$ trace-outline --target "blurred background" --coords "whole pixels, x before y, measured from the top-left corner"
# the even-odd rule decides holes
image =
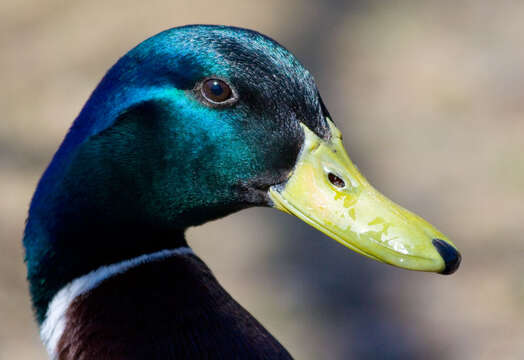
[[[251,209],[189,231],[188,240],[228,291],[255,316],[299,359],[524,359],[524,91],[524,2],[508,1],[276,1],[74,1],[1,0],[0,7],[0,223],[0,359],[45,359],[32,314],[25,276],[21,239],[28,205],[38,179],[70,125],[106,70],[124,53],[139,42],[166,28],[191,23],[220,23],[252,28],[271,36],[292,51],[314,75],[324,99],[334,119],[342,131],[349,154],[372,183],[387,196],[428,219],[451,238],[463,253],[462,269],[451,276],[409,272],[378,263],[355,254],[295,218],[270,209]]]

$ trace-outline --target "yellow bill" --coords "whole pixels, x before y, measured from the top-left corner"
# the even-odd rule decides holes
[[[451,274],[458,268],[461,258],[460,254],[446,236],[422,218],[401,207],[385,197],[372,187],[351,161],[342,144],[341,134],[332,122],[328,119],[331,130],[331,137],[329,141],[321,139],[304,125],[305,141],[296,165],[287,182],[271,187],[269,193],[275,208],[294,215],[351,249],[370,258],[399,267],[412,270],[436,272],[444,274]]]

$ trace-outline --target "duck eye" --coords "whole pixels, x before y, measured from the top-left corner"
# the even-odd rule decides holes
[[[214,78],[205,80],[202,84],[201,91],[202,95],[205,99],[213,104],[221,104],[227,101],[233,97],[233,92],[230,86],[225,82],[219,79]]]

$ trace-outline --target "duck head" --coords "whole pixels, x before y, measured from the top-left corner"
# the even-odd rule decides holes
[[[97,267],[149,252],[177,246],[183,239],[184,229],[251,206],[269,206],[297,216],[347,247],[373,259],[407,269],[451,274],[458,266],[461,257],[452,243],[429,223],[385,198],[366,181],[345,152],[341,136],[322,101],[312,76],[288,51],[271,39],[250,30],[219,26],[188,26],[165,31],[143,42],[124,56],[109,70],[80,113],[42,178],[32,201],[24,239],[33,299],[40,320],[52,295],[68,281]]]

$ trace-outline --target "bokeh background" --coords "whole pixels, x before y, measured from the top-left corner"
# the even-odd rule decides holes
[[[45,359],[31,311],[20,242],[29,201],[38,179],[73,120],[106,70],[126,51],[145,38],[167,28],[190,23],[218,23],[249,27],[267,34],[288,47],[314,74],[329,110],[342,131],[350,155],[368,178],[386,195],[433,222],[455,242],[463,253],[463,264],[458,273],[448,277],[396,269],[358,256],[296,219],[270,209],[251,209],[189,231],[189,241],[232,295],[251,312],[299,359],[524,359],[524,103],[524,1],[320,1],[276,0],[252,1],[77,1],[1,0],[0,7],[0,359]]]

